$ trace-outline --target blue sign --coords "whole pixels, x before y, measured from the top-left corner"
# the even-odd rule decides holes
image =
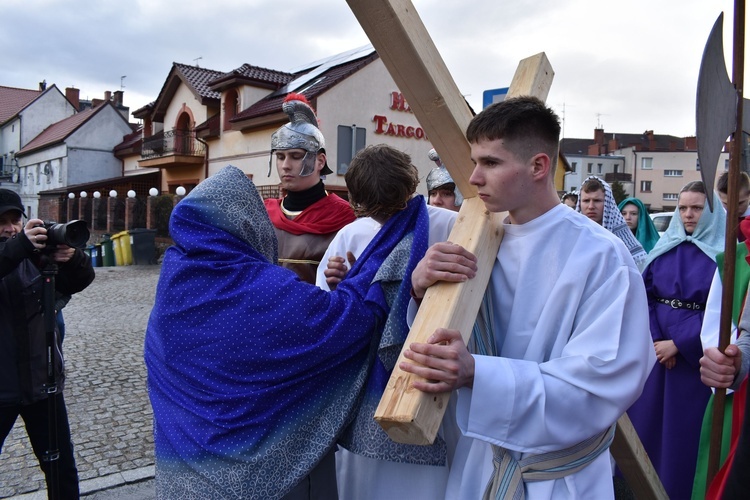
[[[503,101],[508,93],[509,87],[486,90],[483,93],[483,109],[494,103]]]

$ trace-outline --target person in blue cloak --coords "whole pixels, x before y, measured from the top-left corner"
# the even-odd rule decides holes
[[[157,498],[335,498],[335,470],[324,465],[332,457],[336,439],[351,419],[374,358],[383,325],[396,320],[406,329],[405,318],[388,317],[394,302],[409,302],[410,283],[401,277],[409,276],[427,246],[428,218],[423,197],[412,197],[406,208],[390,218],[350,270],[347,279],[331,293],[301,281],[293,272],[276,265],[278,249],[272,224],[253,183],[236,167],[228,166],[200,184],[175,207],[170,219],[170,233],[175,243],[165,255],[145,339],[145,352],[150,400],[153,408]],[[333,474],[333,496],[314,490],[321,481],[309,479],[322,464],[325,475]],[[383,288],[396,282],[397,293],[385,295]]]

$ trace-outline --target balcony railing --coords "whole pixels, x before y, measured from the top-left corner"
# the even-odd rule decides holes
[[[194,131],[173,130],[157,133],[150,137],[145,139],[142,148],[142,158],[145,159],[168,156],[169,155],[196,156],[205,156],[205,144],[197,140]]]

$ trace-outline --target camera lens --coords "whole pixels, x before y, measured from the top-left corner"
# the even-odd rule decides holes
[[[59,244],[63,244],[70,247],[79,248],[84,247],[89,238],[90,234],[85,221],[81,220],[75,220],[64,224],[56,223],[46,223],[48,242],[48,247],[54,247]]]

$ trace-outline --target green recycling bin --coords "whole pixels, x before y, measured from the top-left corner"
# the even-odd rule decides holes
[[[108,234],[104,234],[101,244],[101,252],[102,266],[115,266],[115,255],[114,251],[113,242]]]
[[[155,237],[156,233],[155,229],[136,228],[130,230],[130,240],[133,262],[136,265],[153,265],[157,263],[156,254]]]

